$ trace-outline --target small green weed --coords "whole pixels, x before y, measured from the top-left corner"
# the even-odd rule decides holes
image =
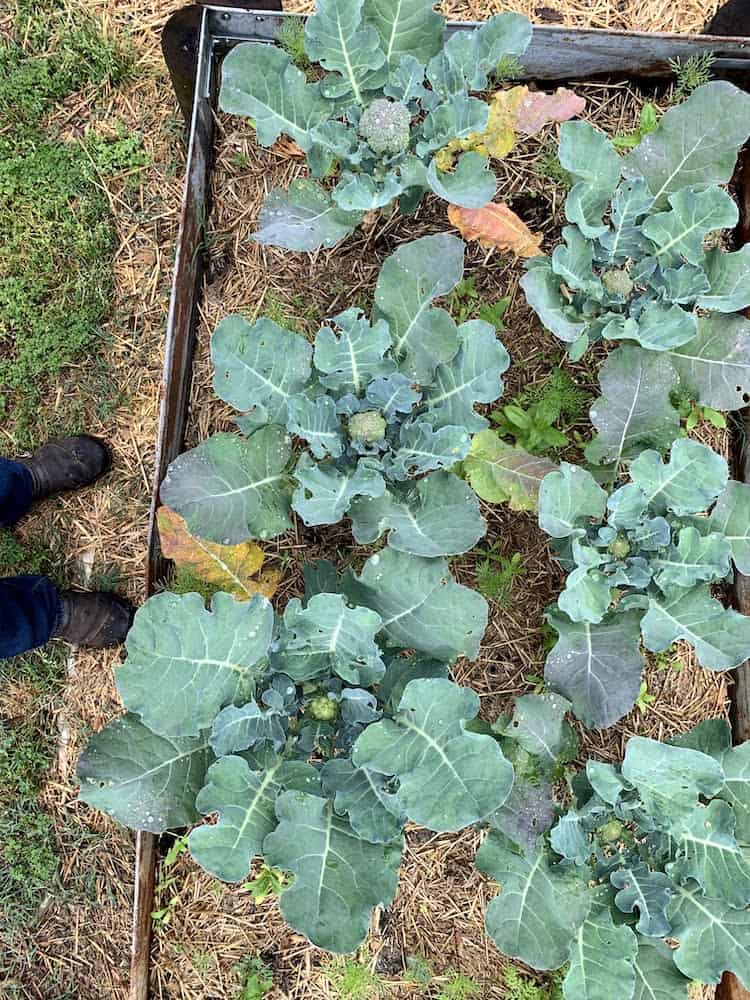
[[[505,970],[503,984],[507,992],[506,996],[507,1000],[563,1000],[562,984],[563,972],[553,973],[547,982],[541,984],[521,975],[516,969],[510,967]]]
[[[655,131],[658,123],[658,117],[656,109],[654,105],[650,103],[646,103],[641,110],[639,126],[631,132],[624,135],[619,135],[612,138],[612,142],[615,148],[622,150],[629,150],[635,148],[642,140],[647,135]]]
[[[536,177],[565,191],[569,190],[573,183],[572,175],[562,166],[557,152],[556,145],[545,145],[533,164],[532,169]]]
[[[471,998],[479,997],[481,993],[481,986],[477,981],[462,973],[458,972],[449,972],[447,981],[436,996],[435,1000],[471,1000]]]
[[[295,17],[290,17],[284,19],[276,35],[276,41],[289,56],[293,63],[311,79],[312,73],[312,65],[305,51],[305,25],[301,18]]]
[[[468,277],[461,280],[450,295],[448,308],[457,323],[461,324],[471,319],[477,318],[489,323],[494,326],[499,333],[505,330],[503,318],[510,303],[510,297],[506,296],[492,303],[486,302],[482,294],[477,288],[473,277]]]
[[[432,965],[425,957],[418,955],[407,956],[406,962],[407,970],[404,976],[404,981],[419,985],[426,986],[430,984],[435,974]]]
[[[532,454],[543,455],[570,444],[568,429],[580,419],[590,398],[589,393],[579,387],[567,372],[556,368],[541,384],[527,388],[507,405],[489,414],[501,436],[512,438],[518,446]],[[561,423],[567,429],[562,431],[557,425]]]
[[[498,83],[522,78],[524,74],[524,69],[522,64],[516,56],[510,55],[503,55],[495,68],[494,73],[495,79]]]
[[[240,981],[239,991],[235,994],[235,1000],[263,1000],[273,987],[273,979],[271,969],[258,957],[249,957],[237,965],[234,970]]]
[[[222,587],[209,583],[190,571],[182,567],[177,566],[168,589],[177,594],[197,593],[201,595],[206,603],[209,603],[213,596]]]
[[[635,703],[635,706],[643,716],[650,710],[650,706],[656,701],[656,696],[649,693],[648,686],[646,681],[642,681],[639,689],[639,693]]]
[[[672,670],[675,672],[679,672],[683,669],[685,665],[680,659],[674,647],[670,646],[668,649],[652,654],[652,660],[657,670],[661,672],[668,670]]]
[[[688,97],[699,87],[709,82],[712,78],[712,68],[715,61],[714,55],[710,52],[699,55],[692,56],[685,60],[675,59],[669,61],[669,65],[676,77],[676,81],[672,97],[673,104],[683,101]]]
[[[498,552],[497,547],[501,543],[497,543],[483,553],[484,557],[477,567],[477,586],[479,590],[486,599],[493,602],[502,608],[507,608],[510,603],[513,591],[517,581],[526,573],[520,553],[515,553],[509,557]]]
[[[162,861],[159,875],[155,889],[155,898],[160,902],[164,901],[162,905],[151,913],[152,923],[155,930],[161,930],[170,924],[174,913],[180,902],[179,892],[170,891],[177,881],[177,876],[169,874],[179,857],[188,850],[187,837],[175,837]]]
[[[701,424],[708,424],[717,429],[726,429],[727,425],[726,419],[722,413],[710,407],[700,405],[694,401],[689,393],[677,390],[670,393],[670,401],[677,410],[681,418],[685,421],[684,428],[685,433],[689,433]]]
[[[271,896],[278,897],[290,883],[291,879],[290,874],[280,869],[267,866],[264,862],[257,876],[242,885],[243,889],[250,892],[256,904],[261,904]]]
[[[383,981],[377,974],[364,965],[352,959],[339,959],[332,962],[327,966],[326,973],[331,984],[340,1000],[375,1000],[383,995]]]

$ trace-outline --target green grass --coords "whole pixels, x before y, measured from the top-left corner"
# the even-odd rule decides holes
[[[504,983],[507,1000],[563,1000],[562,987],[561,987],[563,972],[554,973],[546,983],[539,983],[521,975],[515,968],[506,968],[504,975]]]
[[[326,972],[330,982],[339,1000],[375,1000],[383,995],[383,980],[366,966],[353,959],[339,959],[331,962],[328,966]]]
[[[482,991],[479,983],[471,977],[459,972],[449,973],[447,982],[443,985],[440,991],[436,996],[435,1000],[471,1000],[480,996]]]
[[[62,140],[43,119],[65,97],[80,90],[120,82],[130,73],[132,58],[121,46],[103,37],[94,19],[55,0],[17,0],[14,37],[0,43],[0,120],[15,123],[0,139],[0,417],[20,448],[40,444],[49,429],[42,402],[52,394],[52,385],[69,364],[96,353],[103,346],[101,326],[110,313],[113,288],[112,261],[116,240],[107,196],[100,179],[104,176],[130,174],[146,163],[139,138],[120,128],[111,139],[91,133],[79,140]],[[95,364],[88,363],[76,372],[75,380],[87,382]],[[90,399],[107,399],[107,394],[91,394]]]
[[[234,970],[240,981],[239,989],[235,996],[235,1000],[263,1000],[273,987],[273,980],[270,968],[259,957],[251,957],[243,961]]]

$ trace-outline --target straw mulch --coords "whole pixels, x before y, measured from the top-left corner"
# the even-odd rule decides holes
[[[138,50],[138,80],[94,102],[86,93],[65,103],[57,118],[66,130],[113,129],[117,120],[141,134],[152,163],[140,175],[136,196],[123,192],[124,178],[107,185],[120,244],[115,264],[116,292],[105,359],[123,393],[123,404],[103,423],[92,414],[88,429],[112,441],[116,471],[95,488],[42,505],[23,527],[29,534],[50,520],[64,529],[70,559],[97,572],[115,567],[133,599],[142,599],[145,541],[165,323],[182,182],[181,123],[159,52],[159,29],[180,0],[86,0],[111,31],[129,35]],[[112,676],[120,653],[79,653],[71,658],[62,702],[57,706],[60,747],[43,799],[60,824],[63,884],[91,875],[94,890],[87,902],[63,896],[51,902],[8,958],[26,997],[48,1000],[68,995],[84,1000],[126,997],[133,851],[131,835],[75,801],[74,763],[89,731],[97,729],[120,710]],[[196,441],[223,424],[229,414],[212,399],[207,352],[210,332],[221,317],[236,309],[256,316],[266,302],[282,302],[311,333],[319,320],[355,301],[368,304],[380,263],[400,242],[448,227],[440,205],[427,203],[414,224],[397,218],[374,233],[354,235],[340,250],[308,257],[259,248],[247,240],[266,189],[301,172],[301,164],[280,152],[258,150],[243,122],[221,122],[215,213],[211,221],[212,276],[203,307],[191,434]],[[157,933],[153,956],[153,995],[198,1000],[232,998],[237,990],[236,962],[258,953],[275,970],[273,1000],[334,998],[325,954],[310,947],[282,923],[273,900],[256,907],[247,893],[221,886],[183,857],[169,873],[178,877],[158,903],[178,895],[171,922]],[[502,998],[502,959],[483,933],[482,916],[492,888],[472,867],[479,835],[433,836],[415,828],[408,835],[399,895],[392,909],[374,917],[373,934],[361,957],[384,975],[388,997],[417,997],[419,988],[396,983],[408,955],[426,955],[438,972],[450,967],[479,978],[486,998]],[[494,614],[480,661],[457,665],[455,679],[476,689],[490,718],[513,696],[529,689],[523,677],[542,672],[540,614],[561,583],[550,574],[546,544],[531,518],[487,507],[491,542],[502,538],[507,552],[521,551],[527,573],[510,610]],[[617,0],[485,3],[456,1],[442,7],[451,17],[480,18],[510,7],[546,23],[648,30],[698,31],[718,3]],[[657,700],[645,717],[634,712],[611,732],[585,735],[586,752],[614,760],[632,732],[663,737],[726,710],[725,680],[691,666],[678,672],[649,670],[648,683]],[[539,328],[517,292],[518,264],[469,248],[466,267],[486,293],[514,296],[504,340],[514,361],[507,377],[506,398],[543,375],[560,346]],[[529,140],[504,168],[504,192],[532,227],[544,229],[547,247],[559,229],[562,192],[539,180],[535,170],[542,144]],[[280,540],[269,554],[294,557],[279,594],[281,603],[298,590],[300,560],[324,554],[362,561],[364,553],[351,554],[349,532],[345,528],[324,534],[302,533]],[[614,131],[634,122],[641,96],[627,88],[579,87],[589,100],[589,116]],[[69,825],[98,834],[94,848],[65,844]],[[23,714],[24,690],[6,691],[0,708],[6,715]],[[476,561],[467,556],[454,562],[461,581],[473,585]],[[287,4],[287,9],[310,10],[313,2]],[[50,405],[66,407],[64,396]]]

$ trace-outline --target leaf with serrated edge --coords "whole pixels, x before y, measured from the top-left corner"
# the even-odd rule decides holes
[[[427,559],[387,549],[368,558],[359,577],[348,571],[343,582],[344,591],[354,604],[371,608],[379,613],[383,621],[382,636],[387,645],[402,649],[415,649],[437,659],[451,662],[462,655],[475,660],[487,624],[488,608],[485,600],[476,592],[458,584],[452,578],[447,561],[441,558]]]
[[[660,454],[652,449],[643,452],[629,465],[632,482],[640,488],[653,510],[660,514],[670,511],[680,516],[703,512],[716,500],[726,485],[728,478],[728,469],[726,461],[709,447],[691,439],[683,438],[674,442],[668,462],[664,463]]]
[[[449,361],[457,352],[459,344],[456,324],[445,310],[431,307],[432,300],[450,292],[461,279],[463,273],[464,243],[450,234],[438,234],[419,239],[404,245],[385,261],[379,275],[375,291],[376,318],[383,317],[388,322],[393,342],[393,351],[402,372],[419,383],[429,384],[438,364]]]
[[[603,234],[607,228],[602,222],[602,216],[620,179],[621,169],[620,157],[606,135],[586,122],[566,122],[561,126],[560,135],[559,157],[561,165],[571,174],[574,184],[567,196],[565,206],[566,218],[580,228],[585,237],[591,238]]]
[[[286,732],[281,715],[277,711],[261,709],[255,701],[251,701],[239,707],[232,705],[228,706],[220,711],[214,720],[211,733],[211,745],[217,757],[245,750],[265,741],[271,742],[276,750],[282,750],[286,741]]]
[[[316,368],[323,373],[320,378],[321,383],[333,392],[341,394],[349,392],[360,395],[374,378],[390,376],[395,370],[395,361],[384,356],[391,346],[391,337],[387,323],[381,320],[371,325],[358,308],[350,308],[334,317],[335,330],[329,327],[321,327],[315,337],[314,359]]]
[[[128,713],[115,720],[93,736],[79,758],[77,769],[81,801],[104,812],[130,828],[157,833],[190,825],[199,820],[200,814],[195,805],[195,799],[204,782],[207,769],[214,760],[207,732],[194,737],[173,738],[156,735],[134,714]]]
[[[654,582],[665,594],[671,586],[689,587],[698,582],[718,580],[727,576],[730,570],[731,550],[729,541],[717,532],[702,534],[694,526],[685,526],[679,532],[677,542],[651,560],[650,565],[654,572]]]
[[[474,692],[443,679],[415,679],[407,685],[394,718],[372,724],[358,737],[352,752],[353,764],[397,777],[399,785],[396,797],[401,809],[411,820],[436,832],[453,832],[483,819],[502,805],[512,788],[513,769],[492,737],[465,731],[465,724],[479,713],[479,700]]]
[[[640,614],[636,612],[609,614],[599,625],[586,622],[574,623],[562,615],[548,614],[548,619],[559,634],[559,639],[547,657],[545,665],[545,679],[548,685],[571,701],[574,714],[589,727],[606,728],[624,716],[634,704],[639,692],[644,659],[639,649],[640,631]]]
[[[539,495],[539,525],[545,532],[555,538],[564,538],[576,533],[580,527],[590,519],[595,521],[602,520],[606,508],[607,494],[597,483],[588,471],[578,466],[563,461],[558,471],[549,473],[542,482]]]
[[[662,942],[657,940],[651,941],[639,937],[637,954],[633,964],[636,976],[635,990],[632,1000],[688,1000],[688,990],[691,981],[683,976],[675,967],[671,949]]]
[[[459,554],[470,550],[486,532],[486,524],[480,513],[477,497],[467,485],[449,472],[434,472],[414,484],[404,488],[393,488],[380,498],[357,498],[353,500],[349,511],[355,540],[358,544],[371,544],[385,532],[389,531],[388,544],[397,550],[428,557]]]
[[[321,771],[322,786],[327,795],[334,798],[334,807],[339,814],[347,814],[351,825],[357,835],[372,843],[390,843],[400,835],[406,818],[401,809],[398,798],[390,789],[391,778],[364,767],[354,767],[350,759],[336,758],[326,762]]]
[[[363,10],[364,19],[374,26],[380,37],[382,47],[389,63],[398,62],[401,56],[413,56],[425,63],[440,50],[445,31],[445,19],[433,10],[432,0],[365,0]]]
[[[689,188],[684,188],[669,195],[670,210],[651,215],[643,222],[642,231],[656,246],[655,255],[662,266],[677,265],[684,259],[693,264],[701,264],[704,254],[703,247],[706,236],[717,229],[734,228],[738,219],[738,208],[731,196],[720,187],[710,187],[702,191]]]
[[[673,953],[675,964],[686,977],[708,984],[718,983],[724,971],[734,972],[745,987],[750,987],[750,912],[734,909],[722,901],[709,899],[703,896],[697,883],[691,882],[684,886],[675,883],[674,894],[668,913],[674,936],[679,940],[679,946]]]
[[[666,917],[666,908],[671,897],[671,880],[660,871],[652,871],[644,863],[637,863],[632,866],[615,869],[610,875],[611,884],[618,890],[615,899],[616,906],[624,913],[638,913],[637,930],[644,936],[662,938],[668,936],[671,928]]]
[[[341,426],[334,399],[329,396],[320,396],[312,400],[303,394],[289,399],[288,429],[291,433],[305,440],[314,456],[321,460],[327,457],[340,458],[344,448],[344,444]]]
[[[316,462],[306,453],[302,453],[293,474],[299,483],[292,497],[292,506],[307,525],[334,524],[341,520],[346,513],[353,498],[357,496],[381,496],[386,489],[380,464],[377,460],[368,457],[360,458],[356,464],[340,467],[332,462]]]
[[[615,926],[610,911],[602,908],[589,914],[577,931],[576,936],[570,947],[570,968],[563,982],[563,994],[566,1000],[610,1000],[614,997],[631,998],[635,987],[635,975],[633,964],[637,950],[637,937],[631,928],[624,925]]]
[[[557,969],[567,961],[569,948],[591,905],[585,877],[574,865],[567,863],[552,865],[546,849],[542,846],[530,857],[521,855],[509,848],[504,838],[491,831],[477,852],[476,867],[499,884],[501,893],[488,904],[486,918],[486,930],[501,952],[540,970]]]
[[[492,503],[508,502],[511,510],[537,510],[539,488],[544,477],[558,468],[548,459],[532,455],[501,440],[493,430],[485,430],[473,436],[470,451],[463,463],[464,472],[472,487],[481,498]]]
[[[679,414],[670,401],[669,394],[678,382],[678,376],[668,359],[632,345],[623,345],[609,355],[599,373],[602,394],[590,408],[590,418],[598,434],[585,450],[586,459],[597,464],[619,463],[637,453],[643,446],[666,450],[679,435],[680,425]]]
[[[368,933],[372,909],[377,905],[389,906],[397,889],[401,842],[383,845],[372,844],[358,837],[346,819],[335,814],[332,801],[294,791],[281,793],[276,802],[277,828],[265,838],[263,851],[266,864],[293,872],[294,882],[281,894],[280,907],[284,919],[296,930],[304,934],[318,947],[341,954],[356,950]]]
[[[750,845],[750,742],[746,742],[736,747],[726,749],[719,758],[725,774],[725,785],[717,795],[732,806],[736,821],[736,835],[739,842],[745,846]]]
[[[238,602],[226,593],[215,593],[208,611],[200,595],[163,593],[153,597],[137,612],[126,642],[127,658],[116,674],[118,691],[126,707],[140,714],[145,724],[159,734],[171,736],[192,736],[209,727],[221,708],[234,703],[243,704],[253,697],[256,683],[264,671],[273,630],[273,609],[265,598],[256,595],[250,602]]]
[[[678,639],[683,639],[693,645],[701,666],[714,670],[728,670],[740,665],[750,654],[750,618],[728,608],[712,597],[706,584],[700,584],[692,588],[671,587],[666,595],[650,592],[649,607],[641,622],[644,645],[653,652],[663,651]]]
[[[157,511],[157,523],[163,556],[174,561],[176,565],[209,584],[231,594],[239,600],[247,600],[258,592],[269,599],[273,596],[281,577],[280,571],[275,570],[260,572],[265,560],[265,553],[254,543],[246,542],[233,546],[227,546],[203,540],[189,533],[183,519],[168,507],[162,506]]]
[[[462,426],[448,426],[435,430],[428,421],[419,418],[414,422],[402,424],[399,436],[399,447],[387,459],[387,470],[390,477],[397,480],[403,480],[418,474],[452,466],[464,459],[470,450],[470,436]]]
[[[249,42],[238,45],[228,53],[222,64],[222,84],[220,92],[220,107],[226,113],[244,115],[253,119],[260,145],[271,146],[283,133],[289,136],[304,150],[310,149],[311,141],[310,130],[330,116],[330,104],[321,96],[317,85],[308,84],[304,73],[293,65],[288,54],[278,47],[264,43]]]
[[[211,354],[214,367],[214,390],[219,397],[241,411],[263,406],[269,423],[286,424],[289,399],[300,391],[310,378],[312,349],[304,338],[280,326],[268,318],[262,318],[252,324],[239,314],[225,317],[217,326],[211,338]]]
[[[706,807],[696,807],[673,831],[677,848],[676,859],[668,868],[669,876],[683,883],[692,878],[701,885],[706,896],[721,899],[737,909],[744,909],[750,902],[750,864],[735,840],[736,819],[732,807],[726,802],[717,799],[708,803]]]
[[[701,309],[713,310],[723,313],[731,313],[745,309],[750,303],[750,245],[746,245],[736,252],[728,253],[717,247],[708,251],[702,263],[702,267],[708,277],[709,289],[697,299],[697,304]]]
[[[696,89],[687,100],[667,110],[653,133],[646,135],[624,161],[624,174],[628,177],[645,177],[658,207],[666,206],[669,194],[689,186],[705,186],[729,182],[734,170],[738,152],[750,132],[750,96],[727,81],[712,81]]]
[[[558,87],[554,94],[547,94],[542,91],[527,92],[519,104],[516,114],[516,125],[519,131],[527,135],[536,135],[549,122],[562,122],[581,114],[586,107],[586,100],[567,88]]]
[[[742,316],[707,315],[698,317],[697,336],[681,346],[674,348],[666,354],[679,374],[682,386],[698,403],[720,410],[735,410],[745,406],[750,398],[750,323]]]
[[[264,539],[275,537],[290,528],[290,481],[286,471],[291,453],[291,442],[285,430],[275,424],[258,429],[249,440],[227,433],[216,434],[172,462],[161,485],[160,494],[162,502],[183,517],[191,534],[225,545],[235,545],[255,538]]]
[[[363,103],[363,91],[369,87],[373,90],[373,70],[378,70],[387,60],[381,48],[379,35],[371,25],[362,25],[362,0],[317,0],[315,13],[307,19],[305,30],[305,51],[311,61],[319,63],[327,70],[341,74],[341,86],[336,86],[336,96],[340,97],[351,94],[357,103]]]

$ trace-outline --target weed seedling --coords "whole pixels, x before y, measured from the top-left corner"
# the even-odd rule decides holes
[[[656,700],[656,696],[649,693],[647,682],[643,681],[640,686],[638,696],[635,703],[635,706],[643,716],[649,711],[650,707]]]
[[[515,968],[509,967],[504,971],[503,984],[506,990],[506,1000],[563,1000],[561,983],[563,978],[561,973],[554,973],[546,983],[539,983],[521,975]]]
[[[273,987],[273,980],[271,969],[258,957],[251,957],[244,960],[236,966],[234,971],[240,980],[240,986],[235,1000],[263,1000]]]
[[[499,543],[497,543],[483,553],[484,557],[477,567],[477,586],[479,590],[486,599],[492,601],[502,608],[509,606],[515,584],[525,573],[520,553],[515,553],[509,557],[497,551]]]
[[[641,110],[639,126],[631,132],[624,135],[613,137],[612,142],[616,149],[625,150],[629,150],[635,148],[642,140],[647,135],[655,131],[658,123],[658,118],[656,109],[652,103],[646,103]]]
[[[449,972],[447,982],[442,986],[441,990],[437,995],[436,1000],[471,1000],[471,998],[479,997],[481,993],[481,986],[476,980],[459,972]]]
[[[380,976],[358,961],[351,959],[341,959],[332,961],[328,966],[326,972],[330,982],[340,1000],[375,1000],[383,995],[383,981]]]
[[[305,25],[301,18],[295,17],[289,17],[284,20],[276,35],[276,40],[279,45],[289,56],[293,63],[311,79],[313,75],[311,63],[305,51]]]
[[[715,59],[713,53],[708,52],[703,54],[691,56],[686,60],[674,59],[669,61],[670,67],[675,74],[676,81],[672,97],[673,103],[678,103],[686,99],[699,87],[709,82],[712,77],[712,69]]]
[[[290,875],[282,870],[262,864],[261,869],[256,877],[242,885],[242,889],[250,892],[256,904],[261,904],[270,896],[278,897],[291,881]]]

